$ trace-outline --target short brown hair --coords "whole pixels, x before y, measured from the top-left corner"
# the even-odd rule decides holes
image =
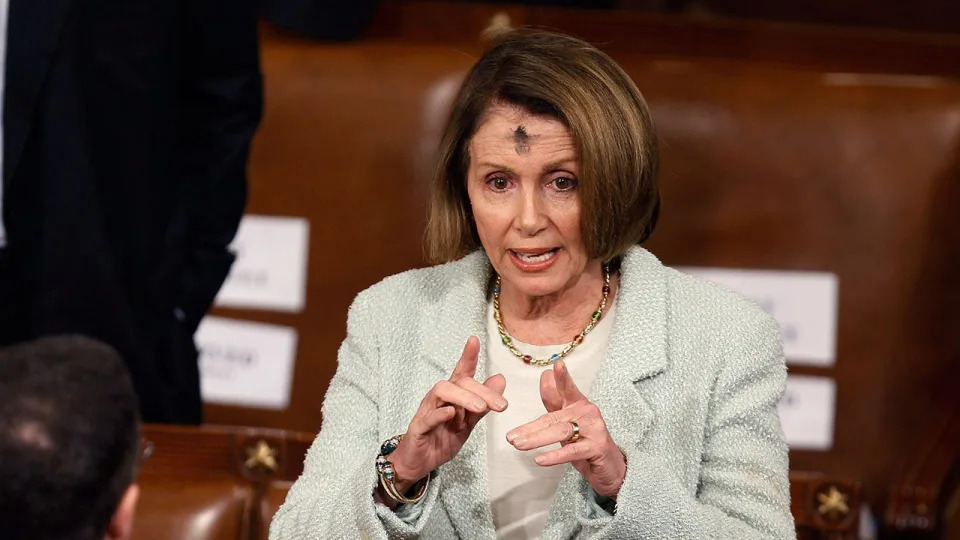
[[[115,512],[129,486],[134,482],[140,446],[140,421],[138,400],[123,358],[107,344],[79,335],[50,336],[0,349],[0,510],[5,538],[41,538],[102,539]]]
[[[562,34],[521,28],[501,34],[468,73],[457,94],[443,134],[431,191],[425,243],[426,253],[431,262],[450,262],[480,247],[467,193],[466,176],[469,165],[468,144],[490,106],[501,103],[518,106],[533,114],[553,116],[570,128],[580,165],[581,232],[589,256],[609,262],[633,245],[645,241],[653,232],[659,212],[658,167],[658,143],[650,112],[641,94],[628,75],[608,56],[584,41]]]

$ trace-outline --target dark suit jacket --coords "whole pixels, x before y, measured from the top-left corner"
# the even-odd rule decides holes
[[[10,0],[4,110],[4,210],[12,277],[18,287],[16,329],[21,339],[52,333],[79,332],[110,342],[127,360],[147,421],[195,423],[201,420],[198,371],[192,335],[227,274],[233,258],[228,249],[247,199],[245,171],[250,141],[260,118],[262,97],[254,0]]]

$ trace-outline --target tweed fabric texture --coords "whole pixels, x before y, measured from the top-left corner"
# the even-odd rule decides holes
[[[666,538],[713,539],[796,538],[790,511],[787,450],[775,407],[785,386],[786,371],[777,323],[756,305],[719,286],[665,267],[648,251],[635,246],[622,259],[618,309],[608,349],[589,397],[601,410],[611,435],[627,456],[628,469],[613,515],[597,504],[588,483],[568,464],[541,536],[543,540]],[[377,480],[373,462],[382,440],[405,431],[422,398],[435,382],[449,377],[470,334],[484,340],[490,264],[481,251],[453,263],[402,273],[386,279],[357,296],[348,314],[347,336],[339,352],[338,367],[324,401],[322,430],[306,456],[304,471],[271,523],[271,540],[363,538],[496,539],[487,493],[485,420],[479,423],[457,457],[439,468],[422,502],[393,511],[372,501]],[[485,380],[486,352],[481,349],[476,380]]]

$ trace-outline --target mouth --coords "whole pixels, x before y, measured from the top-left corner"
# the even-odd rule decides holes
[[[511,258],[520,269],[526,271],[537,271],[545,269],[553,263],[561,248],[549,248],[547,249],[538,249],[508,250]]]

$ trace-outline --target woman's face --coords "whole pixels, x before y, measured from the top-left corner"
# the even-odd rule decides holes
[[[526,296],[542,296],[556,293],[574,285],[587,267],[589,260],[582,242],[580,228],[579,165],[572,136],[561,122],[551,117],[533,115],[519,108],[510,106],[495,106],[486,112],[483,122],[469,143],[468,193],[479,237],[486,253],[507,287],[514,287]]]

